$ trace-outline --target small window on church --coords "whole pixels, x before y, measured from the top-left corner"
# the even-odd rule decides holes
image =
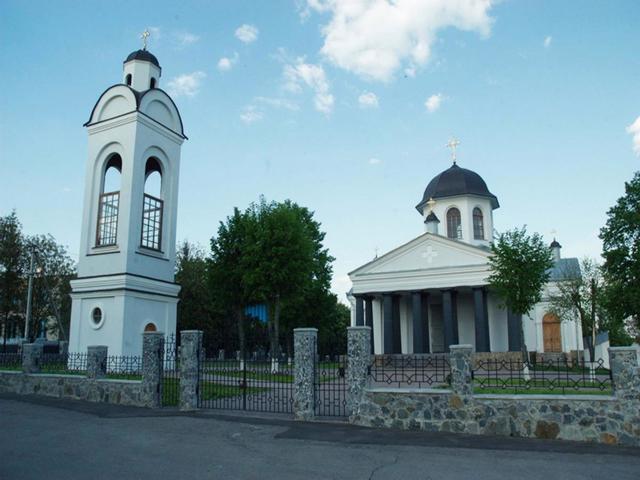
[[[96,238],[96,247],[105,246],[116,245],[117,241],[117,229],[119,206],[120,177],[122,168],[122,158],[117,154],[113,154],[105,164],[104,175],[102,179],[102,187],[99,199]]]
[[[132,82],[132,76],[131,74],[127,74],[126,77],[126,84],[130,86]]]
[[[483,216],[482,211],[477,206],[473,211],[473,219],[474,239],[479,240],[484,240],[484,229]]]
[[[447,234],[448,238],[455,239],[462,239],[462,235],[461,218],[460,211],[454,207],[449,209],[447,213]]]
[[[156,158],[152,157],[147,160],[145,172],[146,176],[143,203],[143,216],[142,220],[141,247],[161,251],[163,212],[163,200],[161,199],[162,187],[162,173],[159,161]]]
[[[150,89],[151,89],[155,88],[156,84],[156,79],[152,77],[150,80]]]

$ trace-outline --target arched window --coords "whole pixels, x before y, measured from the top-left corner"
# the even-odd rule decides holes
[[[126,77],[126,84],[130,86],[132,82],[132,76],[131,74],[127,74]]]
[[[460,212],[457,208],[453,207],[447,211],[447,234],[448,238],[457,239],[462,239],[462,235],[461,218]]]
[[[156,79],[153,77],[151,77],[150,82],[150,89],[151,89],[155,88],[156,84]]]
[[[117,229],[119,205],[120,176],[122,169],[122,158],[117,154],[113,154],[106,163],[102,183],[101,193],[99,199],[96,239],[96,246],[103,246],[116,245],[117,241]]]
[[[156,326],[154,323],[150,322],[151,323],[147,323],[144,329],[144,332],[155,332],[157,331],[157,327]]]
[[[479,207],[475,207],[473,211],[473,223],[474,239],[479,240],[484,240],[484,229],[483,214]]]
[[[141,240],[141,246],[150,249],[160,251],[162,238],[163,207],[162,192],[162,170],[159,162],[155,157],[151,157],[146,161],[145,174],[145,183],[143,203],[143,210]]]

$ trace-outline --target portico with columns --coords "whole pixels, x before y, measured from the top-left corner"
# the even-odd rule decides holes
[[[493,211],[499,207],[498,201],[479,174],[456,165],[455,150],[459,142],[449,142],[454,150],[452,166],[436,176],[428,183],[421,200],[415,207],[420,214],[424,224],[423,234],[348,273],[353,286],[347,296],[352,306],[351,325],[364,325],[372,327],[372,351],[377,354],[447,353],[451,344],[471,344],[476,352],[516,352],[522,349],[522,328],[527,349],[544,352],[549,329],[542,330],[549,317],[548,297],[556,281],[561,281],[569,265],[576,269],[577,259],[560,259],[560,245],[554,240],[550,247],[554,252],[556,264],[552,272],[551,281],[544,289],[543,301],[524,317],[508,311],[489,286],[490,266],[490,243],[493,238]],[[564,320],[554,345],[561,345],[560,351],[582,350],[581,327]]]

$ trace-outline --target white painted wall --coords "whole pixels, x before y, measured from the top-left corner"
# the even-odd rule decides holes
[[[455,196],[437,199],[433,211],[440,221],[438,225],[438,234],[447,237],[447,229],[446,214],[449,209],[455,207],[459,209],[461,215],[462,237],[461,241],[474,245],[488,246],[493,236],[493,211],[490,200],[484,197],[469,195]],[[473,236],[473,223],[472,212],[475,207],[479,207],[483,214],[484,226],[484,240],[476,240]],[[430,211],[429,207],[425,206],[423,210],[423,223]]]
[[[181,146],[184,140],[179,113],[167,94],[159,90],[152,90],[144,96],[138,112],[135,96],[127,86],[117,85],[105,91],[95,106],[88,128],[89,137],[78,273],[78,279],[72,281],[72,304],[70,350],[82,352],[90,345],[107,345],[111,355],[139,354],[141,350],[141,334],[146,324],[152,321],[164,334],[175,333],[177,295],[180,288],[174,283],[177,204]],[[100,195],[102,190],[105,167],[112,155],[117,153],[122,158],[122,166],[116,246],[96,247],[96,234]],[[153,156],[160,162],[162,173],[161,197],[164,202],[160,252],[141,247],[142,217],[146,161]],[[147,89],[150,75],[159,75],[159,69],[148,62],[132,61],[124,65],[123,79],[129,73],[133,73],[132,87],[141,91]],[[97,306],[102,309],[104,320],[100,325],[93,325],[90,312]]]

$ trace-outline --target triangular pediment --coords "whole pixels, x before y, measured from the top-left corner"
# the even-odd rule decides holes
[[[430,233],[426,233],[349,273],[350,277],[371,274],[376,274],[452,268],[487,264],[490,254],[488,250]]]

